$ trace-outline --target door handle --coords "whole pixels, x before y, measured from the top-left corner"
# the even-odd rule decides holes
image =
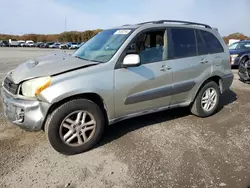
[[[166,65],[162,65],[162,68],[161,66],[160,71],[164,71],[171,70],[171,67],[170,67]]]
[[[201,64],[205,64],[209,62],[207,61],[209,60],[204,59],[200,60],[200,62]]]

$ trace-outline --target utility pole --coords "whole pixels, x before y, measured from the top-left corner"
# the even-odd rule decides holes
[[[67,27],[67,15],[65,13],[65,28],[64,29],[66,33]]]

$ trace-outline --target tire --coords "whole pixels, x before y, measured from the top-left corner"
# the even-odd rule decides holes
[[[199,117],[207,117],[213,115],[218,110],[220,98],[221,93],[220,92],[219,86],[213,81],[209,81],[201,88],[196,97],[194,101],[191,106],[191,113]],[[216,93],[217,100],[214,102],[214,106],[210,108],[212,109],[208,111],[206,111],[202,106],[202,99],[205,94],[205,93],[209,88],[211,92],[211,89],[215,91]]]
[[[248,62],[248,57],[244,57],[240,62],[239,64],[244,64],[247,60]]]
[[[45,125],[45,132],[48,140],[53,148],[58,152],[65,155],[72,155],[82,153],[87,151],[91,149],[99,142],[102,137],[104,131],[105,123],[104,116],[99,106],[93,102],[89,100],[85,99],[76,99],[67,102],[60,106],[55,110],[52,113],[48,118]],[[77,141],[76,145],[70,145],[66,143],[67,139],[64,142],[63,137],[67,135],[62,133],[66,128],[61,124],[65,120],[64,124],[68,122],[64,119],[68,116],[70,118],[74,116],[78,117],[79,111],[84,111],[88,114],[85,119],[89,116],[89,118],[94,118],[95,124],[94,132],[91,133],[92,136],[85,143],[83,135],[81,138],[83,142],[82,145],[79,145],[78,138],[79,135],[75,138]],[[75,125],[73,126],[68,124],[70,128],[76,126],[75,131],[70,135],[81,134],[84,132],[85,138],[86,138],[87,133],[81,129],[82,133],[78,130],[78,134],[76,129],[80,129],[80,125]],[[74,114],[71,117],[70,114]],[[76,118],[75,122],[78,120]],[[72,129],[67,129],[70,130]],[[72,142],[75,140],[71,141]]]

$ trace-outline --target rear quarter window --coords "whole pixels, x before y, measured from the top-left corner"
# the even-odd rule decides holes
[[[224,52],[224,50],[220,42],[214,35],[214,34],[211,33],[203,30],[200,31],[200,32],[206,44],[207,48],[209,52],[209,53],[213,54],[214,53],[220,53]]]

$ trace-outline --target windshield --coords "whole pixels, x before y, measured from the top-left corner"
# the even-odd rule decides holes
[[[230,50],[239,50],[246,49],[250,49],[250,42],[238,42],[231,44],[229,47]]]
[[[82,59],[93,61],[101,62],[103,63],[109,61],[117,51],[132,32],[130,31],[132,30],[124,29],[121,30],[117,29],[112,29],[108,30],[105,30],[101,32],[89,40],[85,43],[77,50],[71,55],[73,56]]]

